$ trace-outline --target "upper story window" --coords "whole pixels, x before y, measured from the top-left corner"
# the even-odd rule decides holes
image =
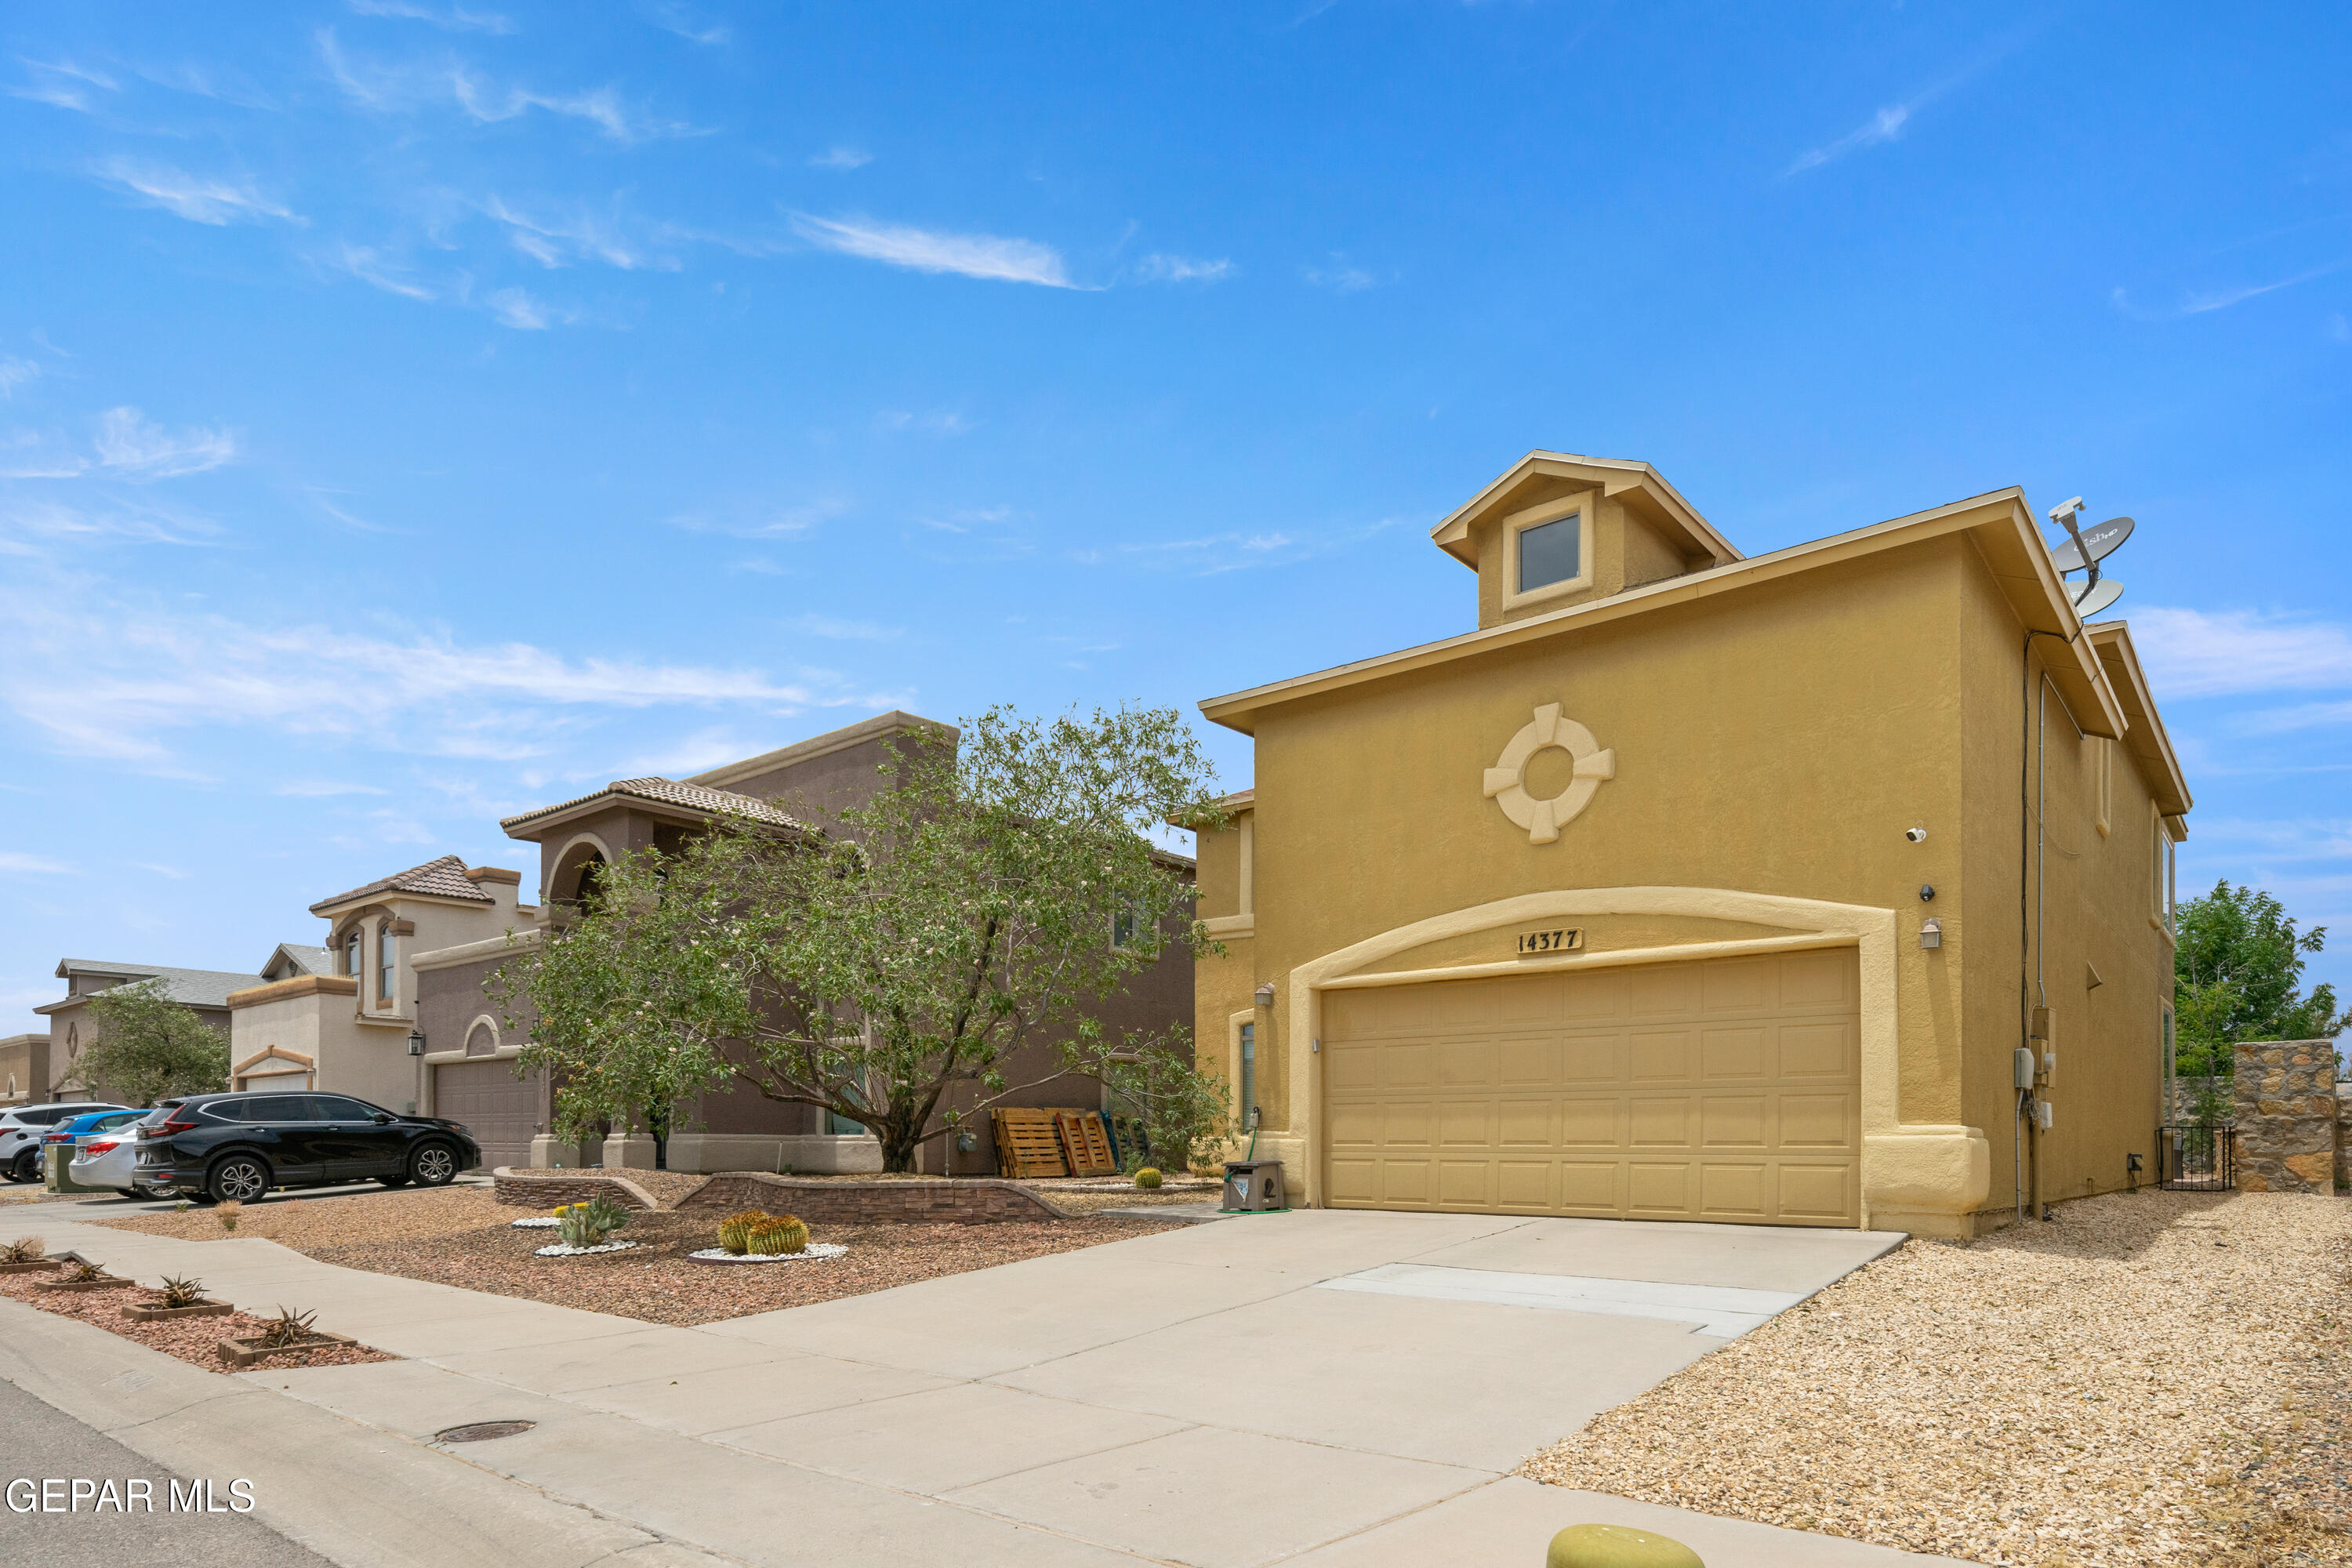
[[[355,926],[345,937],[343,973],[357,980],[362,973],[362,932]]]
[[[2153,856],[2153,916],[2167,931],[2175,931],[2174,887],[2177,848],[2162,818],[2159,815],[2155,821]]]
[[[1587,586],[1591,583],[1591,506],[1582,504],[1572,510],[1546,516],[1539,510],[1529,520],[1507,522],[1506,604],[1516,604],[1534,598],[1549,598]]]
[[[380,931],[378,942],[378,976],[377,994],[380,1000],[388,1004],[394,995],[396,937],[387,926]]]

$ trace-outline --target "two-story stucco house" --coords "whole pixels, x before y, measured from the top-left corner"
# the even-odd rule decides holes
[[[1197,1027],[1204,1061],[1243,1088],[1300,1196],[1322,1205],[1879,1227],[1964,1237],[2032,1203],[2126,1187],[2153,1150],[2172,1022],[2171,862],[2191,801],[2123,623],[2084,626],[2023,494],[2008,489],[1750,559],[1646,464],[1534,452],[1436,526],[1433,544],[1475,578],[1475,630],[1204,701],[1208,718],[1255,738],[1255,784],[1199,845],[1202,913],[1228,952],[1198,966]]]
[[[417,1030],[416,978],[408,959],[425,949],[493,938],[533,925],[537,910],[515,901],[520,873],[497,868],[470,868],[452,854],[316,902],[310,910],[330,923],[325,945],[280,944],[258,979],[225,997],[231,1024],[233,1088],[322,1089],[347,1093],[405,1112],[423,1109],[425,1070],[411,1049],[410,1036]]]
[[[66,959],[58,963],[55,973],[68,984],[67,996],[32,1010],[50,1019],[47,1093],[79,1092],[103,1098],[107,1086],[87,1082],[79,1066],[83,1051],[98,1037],[95,1023],[88,1010],[89,998],[120,984],[157,982],[163,995],[224,1035],[231,1033],[230,994],[238,989],[257,983],[260,975],[106,961]]]

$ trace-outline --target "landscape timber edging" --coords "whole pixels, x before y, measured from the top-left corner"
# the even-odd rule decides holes
[[[499,1167],[493,1171],[494,1199],[499,1205],[547,1210],[566,1203],[585,1202],[602,1194],[630,1209],[652,1212],[661,1206],[647,1191],[622,1176],[592,1170],[568,1170],[558,1173],[519,1172],[510,1167]]]
[[[1022,1184],[1001,1177],[866,1181],[854,1179],[794,1177],[755,1172],[718,1173],[678,1203],[677,1208],[784,1208],[800,1218],[824,1223],[1034,1223],[1078,1217]]]

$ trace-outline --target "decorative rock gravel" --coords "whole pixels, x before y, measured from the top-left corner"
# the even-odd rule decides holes
[[[846,1244],[849,1254],[822,1268],[718,1268],[689,1262],[687,1254],[713,1245],[717,1218],[709,1212],[637,1212],[626,1228],[642,1250],[549,1264],[531,1256],[531,1234],[510,1229],[514,1208],[499,1206],[487,1188],[455,1187],[420,1194],[391,1194],[258,1205],[247,1210],[239,1236],[263,1237],[330,1263],[665,1323],[691,1325],[877,1290],[929,1278],[1163,1232],[1160,1222],[1090,1218],[1024,1225],[829,1225],[817,1227],[821,1240]],[[224,1239],[208,1212],[134,1215],[105,1225],[205,1242]]]
[[[1592,1423],[1521,1468],[1541,1481],[1985,1563],[2044,1568],[2202,1563],[2265,1568],[2352,1562],[2352,1203],[2321,1195],[2139,1193],[2065,1204],[2055,1223],[2017,1225],[1970,1244],[1912,1242]]]
[[[247,1312],[142,1321],[125,1320],[121,1311],[125,1305],[155,1305],[163,1300],[161,1291],[134,1287],[131,1290],[92,1293],[35,1292],[28,1287],[35,1275],[0,1279],[0,1294],[61,1316],[75,1318],[211,1371],[221,1370],[217,1346],[224,1337],[249,1337],[261,1333],[271,1320]],[[269,1370],[370,1363],[398,1358],[359,1343],[275,1355],[261,1364]]]

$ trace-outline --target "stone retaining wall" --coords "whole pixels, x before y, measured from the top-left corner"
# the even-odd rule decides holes
[[[2241,1191],[2334,1192],[2338,1171],[2340,1103],[2336,1093],[2335,1052],[2332,1040],[2242,1043],[2235,1046],[2234,1081],[2238,1183]]]
[[[660,1207],[651,1194],[625,1178],[585,1171],[567,1171],[558,1175],[501,1167],[493,1172],[495,1200],[501,1205],[548,1210],[563,1204],[586,1201],[601,1194],[631,1210],[651,1211]]]
[[[680,1202],[679,1209],[781,1210],[819,1223],[966,1223],[1038,1222],[1074,1217],[1027,1187],[1002,1178],[974,1178],[877,1181],[798,1178],[761,1173],[730,1173],[716,1175]]]
[[[2336,1087],[2337,1139],[2336,1160],[2336,1188],[2339,1193],[2352,1193],[2352,1079],[2339,1080]]]

